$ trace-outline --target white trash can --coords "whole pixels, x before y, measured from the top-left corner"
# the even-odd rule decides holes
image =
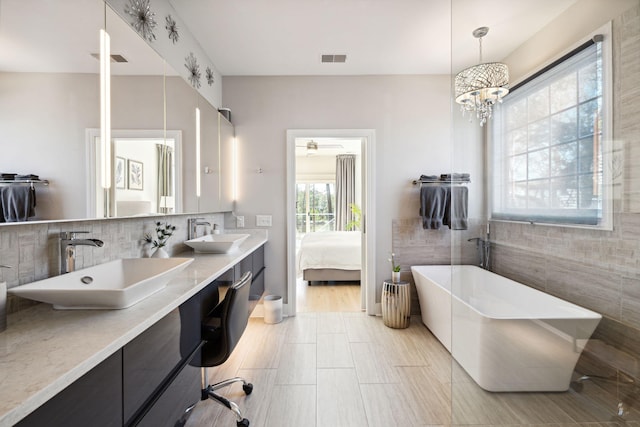
[[[273,295],[266,295],[263,300],[264,308],[264,319],[265,323],[271,324],[280,323],[283,317],[283,302],[281,296]]]

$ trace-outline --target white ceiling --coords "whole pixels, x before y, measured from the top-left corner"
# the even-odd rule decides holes
[[[577,0],[281,0],[169,0],[222,75],[349,75],[404,74],[451,74],[478,61],[478,43],[470,33],[477,27],[488,25],[491,29],[483,43],[484,61],[501,60]],[[347,63],[322,64],[319,57],[323,54],[347,54]]]
[[[478,43],[470,33],[480,25],[492,28],[484,41],[484,61],[501,60],[577,0],[220,0],[169,0],[222,75],[370,75],[393,74],[451,74],[478,61]],[[95,29],[102,25],[102,5],[100,0],[0,0],[0,69],[7,71],[98,72],[98,62],[88,54],[98,52],[98,41]],[[162,74],[162,61],[128,25],[108,9],[107,26],[112,38],[112,52],[139,59],[138,63],[112,64],[113,74]],[[323,54],[347,54],[347,63],[322,64],[319,57]]]

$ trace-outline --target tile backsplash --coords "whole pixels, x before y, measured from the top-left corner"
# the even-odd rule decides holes
[[[451,230],[445,226],[437,230],[423,229],[421,217],[397,219],[392,220],[392,246],[396,261],[401,265],[401,279],[409,282],[411,287],[411,314],[420,314],[420,308],[414,281],[410,269],[412,265],[424,265],[479,264],[478,255],[474,241],[469,243],[468,239],[481,236],[482,226],[482,221],[474,218],[469,218],[469,225],[467,230]]]
[[[622,403],[630,399],[637,401],[637,387],[627,387],[640,381],[640,252],[640,176],[637,172],[640,155],[638,116],[640,101],[637,96],[629,96],[640,84],[640,74],[636,71],[640,65],[640,6],[636,6],[613,21],[614,105],[613,132],[616,146],[614,163],[613,208],[613,229],[607,230],[546,226],[537,224],[502,222],[492,222],[492,271],[602,314],[603,318],[587,345],[577,369],[586,374],[609,379],[598,383],[602,387],[616,387]],[[616,176],[615,164],[623,165]]]
[[[0,227],[0,264],[12,267],[7,269],[0,269],[0,281],[6,281],[9,288],[54,276],[60,274],[59,235],[65,231],[87,231],[86,237],[104,240],[104,247],[78,246],[76,252],[76,268],[83,268],[121,258],[137,258],[149,256],[152,252],[149,244],[144,241],[145,233],[155,233],[156,221],[165,222],[176,226],[176,230],[169,240],[166,248],[171,256],[189,249],[183,243],[187,238],[187,219],[195,215],[172,215],[163,216],[74,221],[64,222],[7,224]],[[7,313],[12,313],[36,303],[9,295],[7,302]],[[201,218],[224,229],[224,213],[196,214]]]

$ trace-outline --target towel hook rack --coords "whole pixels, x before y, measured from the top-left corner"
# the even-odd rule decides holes
[[[29,184],[32,189],[34,188],[36,184],[41,185],[48,186],[50,181],[46,180],[14,180],[0,179],[0,185],[24,185]]]
[[[461,185],[470,183],[470,174],[466,173],[451,173],[453,174],[429,175],[423,175],[418,179],[411,181],[415,185],[429,184],[444,185]]]

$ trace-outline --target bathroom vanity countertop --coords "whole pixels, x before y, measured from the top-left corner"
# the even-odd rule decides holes
[[[197,254],[189,250],[175,256],[193,257],[194,261],[162,290],[129,308],[120,310],[54,310],[50,304],[40,304],[8,316],[8,329],[0,334],[0,427],[12,426],[46,402],[183,303],[267,241],[266,230],[258,230],[242,243],[236,252],[228,254]]]

